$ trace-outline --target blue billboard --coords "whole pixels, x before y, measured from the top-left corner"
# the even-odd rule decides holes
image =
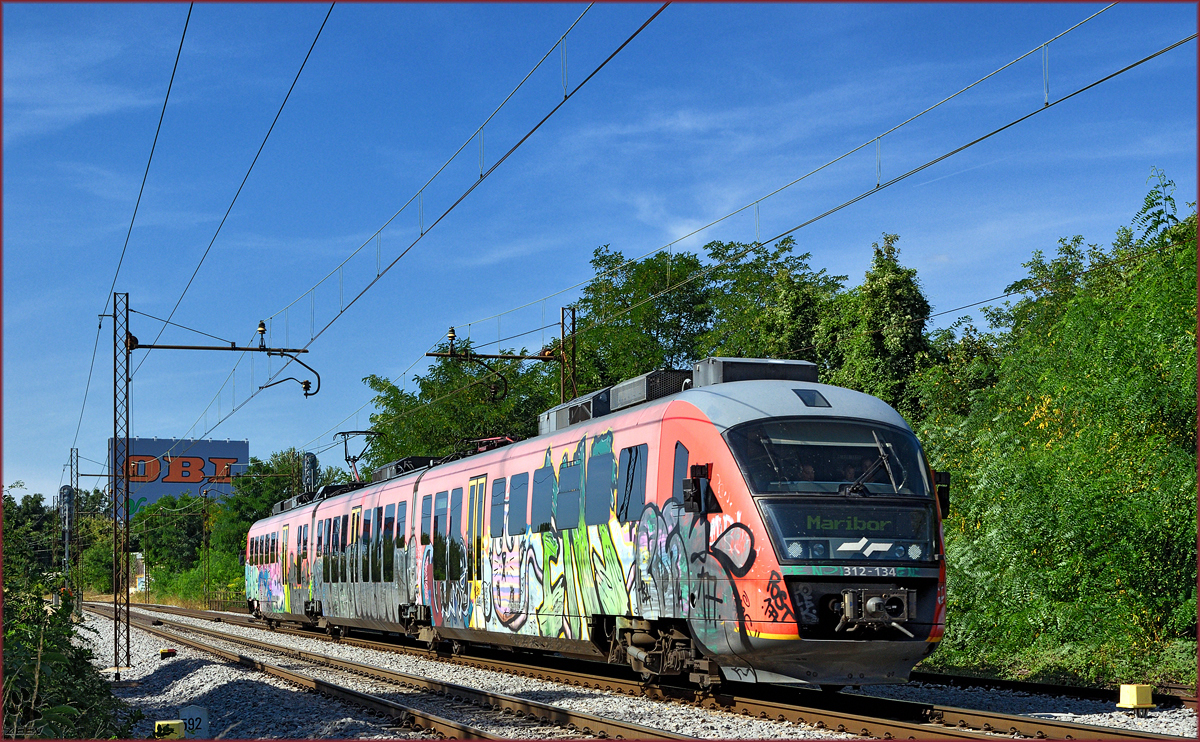
[[[178,496],[186,492],[198,497],[206,489],[210,498],[232,493],[232,477],[244,472],[249,462],[249,445],[247,440],[235,441],[144,438],[132,438],[127,458],[130,499],[130,515],[166,495]],[[113,446],[109,439],[109,469],[113,466]]]

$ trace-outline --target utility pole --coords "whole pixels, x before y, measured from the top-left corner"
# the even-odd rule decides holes
[[[317,380],[317,388],[311,391],[311,382],[290,377],[263,385],[260,390],[291,380],[300,384],[306,398],[320,392],[320,375],[297,358],[297,354],[308,353],[307,349],[272,348],[265,345],[266,324],[261,320],[258,325],[259,346],[238,347],[235,342],[225,346],[143,345],[129,330],[129,293],[113,293],[114,381],[114,421],[111,457],[112,507],[113,516],[114,660],[115,680],[120,681],[120,671],[131,667],[129,605],[129,481],[128,460],[129,454],[130,354],[135,349],[203,350],[245,352],[264,352],[269,356],[276,355],[289,358],[313,373]],[[149,576],[147,572],[147,592],[149,588]]]
[[[78,448],[71,448],[69,460],[70,476],[70,486],[72,490],[72,505],[78,496],[79,491],[79,453]],[[74,591],[74,611],[78,617],[82,615],[82,585],[78,575],[72,576],[70,560],[68,558],[66,565],[68,580]],[[74,545],[78,552],[78,539],[75,518],[72,517],[68,534],[69,539],[68,545]],[[70,515],[74,516],[73,510]]]
[[[129,310],[127,293],[114,293],[113,313],[114,349],[114,419],[111,466],[113,519],[114,661],[115,679],[119,682],[121,669],[131,667],[129,609],[129,546],[128,542],[129,520],[128,460],[129,448],[129,362],[131,347],[136,341],[128,330]]]
[[[563,361],[560,367],[560,404],[567,401],[566,393],[569,384],[572,399],[578,396],[576,372],[577,358],[576,323],[576,308],[573,306],[560,308],[560,347]],[[568,339],[570,344],[569,359],[567,347]]]

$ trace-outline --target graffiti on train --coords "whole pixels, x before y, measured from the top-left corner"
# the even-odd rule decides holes
[[[429,606],[433,625],[554,638],[588,640],[587,615],[686,619],[696,639],[713,651],[728,651],[733,641],[748,647],[745,627],[747,598],[736,590],[734,580],[748,574],[756,558],[755,538],[738,513],[704,515],[686,512],[677,500],[644,504],[639,518],[627,517],[625,523],[617,516],[618,465],[611,430],[557,450],[546,448],[535,488],[549,488],[549,523],[530,523],[521,533],[490,538],[485,534],[475,544],[455,533],[444,535],[435,514],[430,532],[392,545],[390,580],[353,584],[371,568],[351,543],[343,554],[324,557],[325,567],[313,569],[307,598],[322,600],[324,614],[396,621],[403,604],[418,603]],[[247,585],[253,584],[263,608],[297,603],[270,565],[260,569],[247,566]],[[608,494],[607,522],[588,524],[581,494],[601,491]],[[458,489],[434,505],[435,513],[461,513],[477,500]],[[506,493],[502,512],[507,523],[510,503]],[[481,483],[476,498],[483,499]]]

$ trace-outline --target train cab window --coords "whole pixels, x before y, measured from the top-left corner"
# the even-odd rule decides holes
[[[535,470],[530,518],[533,533],[549,531],[551,519],[553,496],[556,483],[553,467],[547,466]]]
[[[622,449],[620,457],[617,486],[617,517],[621,523],[639,521],[645,504],[646,474],[646,465],[648,458],[648,446],[643,444]]]
[[[750,422],[731,429],[725,436],[753,492],[757,494],[797,493],[836,494],[847,492],[874,495],[929,497],[929,491],[919,446],[912,432],[877,423],[833,420],[777,418]]]
[[[689,477],[688,467],[689,455],[688,449],[681,442],[677,442],[675,448],[672,489],[672,499],[680,503],[683,503],[683,480]]]
[[[391,582],[394,578],[394,540],[395,518],[395,504],[390,504],[385,507],[382,534],[382,581]]]
[[[503,537],[504,531],[504,513],[506,482],[505,478],[498,478],[493,481],[491,496],[491,506],[489,534],[491,538]]]
[[[449,494],[446,490],[435,495],[434,502],[433,529],[433,555],[432,560],[434,580],[446,580],[446,539],[447,527]]]
[[[509,535],[518,535],[524,533],[526,526],[527,504],[529,476],[528,472],[511,476],[508,498],[508,524],[507,531]]]
[[[559,471],[559,490],[555,510],[555,524],[557,529],[561,530],[578,527],[580,516],[581,484],[582,467],[579,460],[562,462]]]
[[[446,579],[454,581],[462,576],[465,559],[465,546],[462,533],[463,525],[463,510],[462,506],[463,494],[462,488],[456,488],[451,492],[449,517],[447,521],[447,546],[448,550],[446,572]]]
[[[407,541],[407,529],[406,531],[407,522],[406,518],[407,512],[407,502],[403,501],[397,504],[396,519],[396,546],[400,548],[405,548]]]
[[[588,459],[584,501],[585,525],[600,525],[608,522],[613,506],[615,463],[614,457],[610,452],[594,456]]]

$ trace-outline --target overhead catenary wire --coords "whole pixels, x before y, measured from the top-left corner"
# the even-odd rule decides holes
[[[631,265],[666,250],[671,250],[675,245],[752,207],[755,211],[756,243],[759,243],[758,226],[758,209],[761,202],[793,186],[870,145],[878,142],[883,137],[900,129],[1039,51],[1115,6],[1115,2],[1102,8],[1005,64],[857,146],[745,205],[683,235],[661,247],[625,261],[619,265],[601,274],[581,281],[515,307],[471,322],[455,324],[455,328],[477,324],[494,319],[498,321],[503,316],[535,305],[583,286],[597,279],[613,275]],[[479,344],[479,348],[487,347],[557,326],[553,323],[491,342]],[[330,430],[337,427],[369,405],[373,400],[369,399]],[[420,355],[405,371],[404,374],[424,358]],[[324,437],[330,431],[326,431],[309,443]]]
[[[558,39],[534,65],[501,102],[471,134],[464,142],[404,204],[358,247],[340,263],[308,289],[287,305],[267,317],[268,321],[275,318],[310,294],[323,283],[331,278],[369,244],[380,239],[382,232],[407,208],[414,202],[475,138],[481,138],[480,178],[484,178],[484,167],[482,143],[482,137],[486,126],[505,106],[553,52],[557,48],[564,43],[567,36],[583,18],[595,3],[588,4],[583,11]],[[381,256],[377,255],[377,275],[382,271]]]
[[[128,310],[132,313],[141,315],[153,320],[198,334],[233,345],[234,342],[187,326],[168,321],[150,314],[132,309]]]
[[[76,447],[88,396],[97,353],[103,317],[107,312],[123,262],[146,183],[164,118],[174,79],[176,74],[194,3],[189,6],[167,89],[141,183],[130,223],[110,288],[106,295],[105,302],[98,325],[79,417],[71,448]]]
[[[1197,38],[1197,34],[1192,34],[1120,69],[1079,88],[975,139],[926,162],[849,200],[768,239],[763,244],[775,242],[803,228],[908,178],[935,164],[955,155],[1088,90],[1129,71],[1161,55]],[[598,320],[587,327],[575,332],[575,337],[606,325],[643,305],[679,288],[741,258],[758,245],[750,245],[747,249],[692,274],[687,278],[632,305]],[[470,383],[437,398],[379,420],[376,425],[389,423],[463,391],[480,382],[479,378]],[[975,304],[933,315],[937,316],[997,299],[985,299]]]
[[[300,347],[308,348],[319,338],[355,303],[373,287],[436,226],[443,220],[530,138],[542,126],[644,30],[656,18],[669,6],[669,2],[663,4],[540,120],[475,181],[416,238],[354,297],[327,323]],[[232,408],[228,414],[223,415],[199,436],[203,438],[258,395],[262,388],[252,391],[241,403],[234,400]],[[288,358],[274,374],[269,375],[268,380],[276,379],[292,362]],[[229,376],[236,372],[236,363]],[[224,389],[218,390],[218,397]]]
[[[213,246],[251,174],[303,71],[336,3],[331,4],[280,106],[239,186],[208,245],[202,254],[197,265],[167,318],[164,322],[169,323],[193,282]],[[136,374],[151,353],[148,349],[146,354],[134,369],[131,376]],[[165,323],[150,345],[156,344],[166,327]]]
[[[495,315],[487,316],[470,323],[464,323],[454,326],[459,328],[465,324],[476,324],[529,307],[583,286],[595,279],[614,275],[628,266],[664,251],[670,250],[676,245],[751,208],[757,208],[760,203],[792,187],[913,122],[1042,49],[1100,15],[1118,3],[1114,2],[1097,11],[1025,53],[890,128],[768,193],[673,240],[662,246],[630,259],[603,273],[560,289],[552,293]]]

